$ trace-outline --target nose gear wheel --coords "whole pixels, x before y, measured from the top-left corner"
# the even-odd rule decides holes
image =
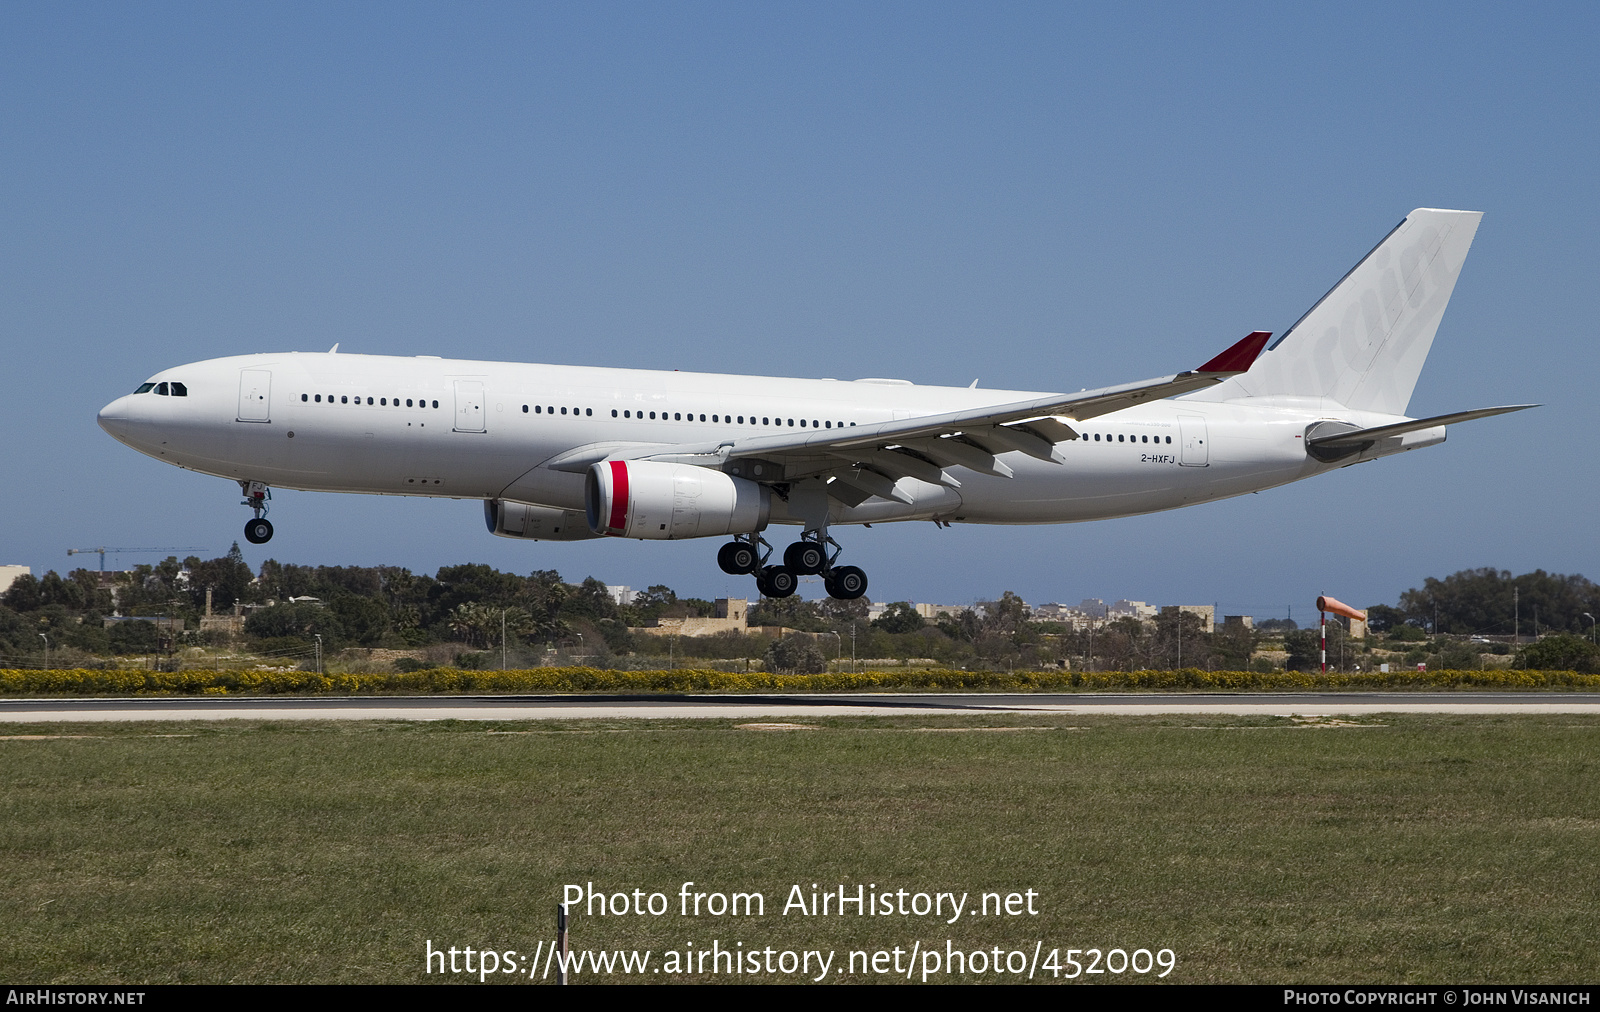
[[[266,544],[273,535],[273,525],[264,517],[269,510],[267,503],[271,497],[270,490],[265,483],[254,481],[239,481],[241,489],[245,496],[241,504],[251,508],[254,512],[254,518],[245,525],[245,539],[252,544]]]

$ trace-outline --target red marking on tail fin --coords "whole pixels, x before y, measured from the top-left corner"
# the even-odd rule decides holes
[[[1241,373],[1247,371],[1270,339],[1272,333],[1256,331],[1252,333],[1195,370],[1201,373]]]

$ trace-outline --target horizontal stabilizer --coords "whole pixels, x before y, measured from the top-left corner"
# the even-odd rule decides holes
[[[1330,449],[1360,445],[1387,437],[1541,406],[1536,404],[1522,404],[1478,409],[1362,429],[1358,429],[1308,438],[1307,446]]]

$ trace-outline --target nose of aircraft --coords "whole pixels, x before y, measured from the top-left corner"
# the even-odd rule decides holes
[[[101,428],[115,438],[122,440],[126,437],[128,431],[130,395],[124,395],[102,408],[98,414],[97,421]]]

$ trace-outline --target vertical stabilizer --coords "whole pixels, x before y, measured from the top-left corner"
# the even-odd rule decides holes
[[[1249,371],[1201,394],[1194,399],[1217,400],[1251,397],[1321,398],[1349,408],[1399,415],[1404,414],[1481,218],[1480,212],[1419,208],[1410,214],[1252,365]]]

